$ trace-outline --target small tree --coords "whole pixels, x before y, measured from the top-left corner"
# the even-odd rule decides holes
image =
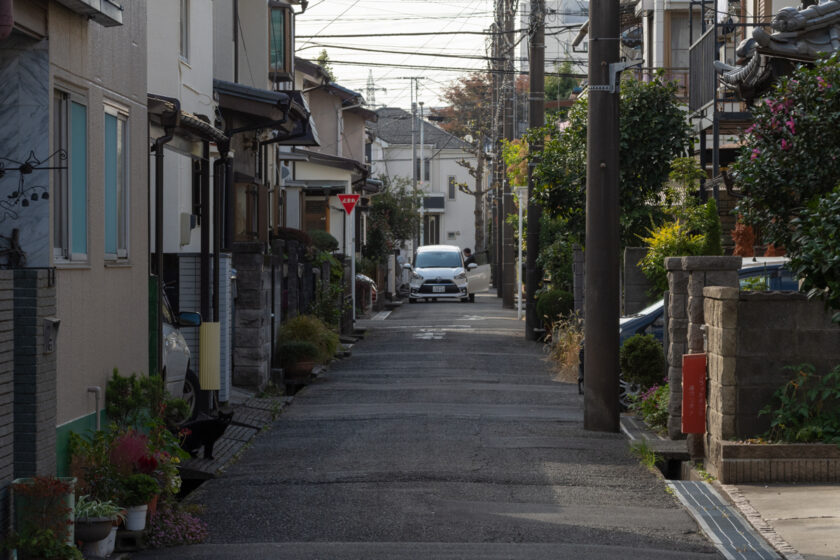
[[[406,240],[411,239],[419,226],[420,218],[419,211],[421,203],[420,194],[413,191],[410,179],[401,177],[389,178],[385,176],[381,176],[383,187],[381,192],[372,198],[371,207],[369,214],[369,226],[368,241],[363,250],[364,256],[379,263],[389,254]]]

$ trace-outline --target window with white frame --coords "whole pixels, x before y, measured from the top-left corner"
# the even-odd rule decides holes
[[[55,169],[52,201],[53,199],[53,244],[54,258],[59,261],[87,261],[87,183],[88,179],[87,156],[87,108],[85,99],[81,96],[57,89],[54,96],[54,150],[64,150],[67,156],[62,169]]]
[[[190,11],[189,0],[180,0],[180,56],[184,61],[189,61],[190,51],[190,23],[189,19]]]
[[[128,114],[115,108],[106,107],[104,129],[104,168],[105,172],[104,191],[104,207],[105,211],[104,222],[105,258],[110,260],[125,259],[128,255],[128,210],[129,204],[128,171]]]

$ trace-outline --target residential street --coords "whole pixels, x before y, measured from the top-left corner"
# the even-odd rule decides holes
[[[206,505],[211,539],[203,545],[138,553],[133,558],[224,559],[242,558],[335,559],[437,558],[492,559],[721,558],[662,482],[631,457],[623,435],[585,432],[582,428],[582,400],[574,385],[554,382],[540,345],[525,341],[515,311],[503,309],[495,295],[484,294],[474,304],[430,303],[402,306],[384,320],[358,321],[368,334],[353,349],[352,357],[333,364],[321,379],[301,392],[268,432],[262,433],[222,478],[206,482],[189,500]]]

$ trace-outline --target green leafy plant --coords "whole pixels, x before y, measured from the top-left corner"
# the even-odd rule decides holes
[[[643,392],[630,397],[631,402],[630,409],[637,413],[652,430],[656,431],[663,431],[667,429],[667,425],[669,414],[670,390],[669,383],[661,385],[653,385]]]
[[[126,476],[120,481],[121,487],[121,492],[120,501],[128,507],[143,505],[148,503],[154,495],[160,493],[160,487],[157,481],[150,475],[141,473],[137,473]]]
[[[2,545],[5,550],[16,550],[18,560],[83,560],[84,558],[81,551],[73,545],[69,544],[53,530],[44,528],[33,528],[25,531],[12,533]]]
[[[187,409],[186,403],[181,399],[173,399],[168,396],[162,377],[141,375],[134,373],[126,377],[120,375],[118,369],[114,368],[112,375],[106,386],[106,412],[109,419],[119,429],[134,429],[147,426],[151,420],[158,420],[171,424],[176,424],[184,419]]]
[[[548,330],[561,316],[566,315],[573,311],[574,305],[574,298],[572,294],[562,289],[552,289],[538,295],[536,303],[536,313],[542,320]]]
[[[319,351],[316,361],[324,364],[330,361],[336,353],[339,343],[339,336],[327,327],[320,319],[312,315],[300,315],[290,319],[279,328],[278,337],[280,343],[288,341],[303,341],[312,343]]]
[[[665,257],[701,255],[705,244],[704,236],[700,234],[692,234],[690,228],[678,220],[677,221],[664,224],[650,232],[650,236],[642,239],[648,248],[647,253],[638,263],[643,273],[653,284],[650,295],[654,297],[660,297],[663,292],[668,289],[667,272],[664,263]]]
[[[77,521],[83,519],[103,518],[120,519],[124,518],[124,508],[111,501],[100,501],[88,495],[80,495],[76,500],[74,514]]]
[[[792,251],[803,239],[796,239],[797,226],[791,221],[816,200],[834,190],[840,176],[840,129],[837,125],[837,116],[840,112],[840,54],[836,53],[810,67],[803,65],[790,75],[781,79],[768,97],[751,108],[755,124],[747,130],[742,140],[743,147],[732,167],[732,174],[742,196],[735,211],[742,215],[745,224],[760,228],[765,241]]]
[[[622,246],[633,243],[653,224],[658,223],[662,217],[660,201],[674,158],[685,155],[690,144],[689,125],[676,96],[676,84],[662,82],[661,75],[648,82],[631,79],[622,80],[620,94],[620,110],[622,117],[620,125],[619,154],[621,165],[619,170],[620,228]],[[531,146],[549,136],[535,168],[535,198],[550,215],[564,218],[570,233],[575,239],[584,240],[585,216],[587,119],[587,97],[581,97],[570,110],[567,126],[560,131],[553,125],[528,132],[527,141]]]
[[[623,377],[631,383],[648,388],[660,382],[663,377],[665,365],[664,355],[662,347],[658,340],[652,335],[636,334],[625,341],[620,350],[619,361]]]
[[[763,276],[746,278],[741,280],[741,291],[763,291],[767,290],[767,278]]]
[[[840,443],[840,365],[824,375],[817,375],[814,366],[810,364],[802,364],[797,366],[789,366],[784,369],[794,372],[794,377],[774,393],[772,403],[762,408],[758,415],[770,415],[770,430],[765,435],[766,439],[773,441],[806,443],[811,442]]]
[[[840,241],[840,186],[822,198],[812,201],[792,223],[796,231],[789,252],[790,259],[789,267],[794,274],[803,279],[802,290],[807,291],[809,298],[818,297],[824,299],[827,305],[835,311],[833,320],[840,323]]]
[[[73,432],[69,435],[70,473],[77,478],[77,488],[80,493],[89,495],[94,499],[106,501],[113,499],[117,496],[119,490],[118,481],[119,476],[115,466],[110,460],[111,446],[115,434],[110,431],[96,431],[86,436]]]
[[[276,349],[278,361],[282,367],[290,368],[301,362],[315,361],[319,359],[321,352],[317,346],[312,342],[303,340],[284,340],[277,345]]]
[[[81,558],[81,553],[67,542],[72,534],[72,499],[74,491],[74,481],[48,476],[38,476],[13,483],[12,490],[16,497],[16,531],[11,534],[4,544],[7,550],[16,549],[20,559],[66,560]]]
[[[329,253],[336,251],[339,246],[339,242],[334,236],[327,232],[322,230],[311,230],[307,232],[313,245],[319,250]]]

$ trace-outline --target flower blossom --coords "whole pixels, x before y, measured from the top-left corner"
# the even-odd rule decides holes
[[[783,151],[787,151],[791,146],[789,142],[785,139],[782,139],[781,142],[781,148]]]
[[[751,160],[752,160],[756,159],[759,155],[760,154],[760,150],[758,148],[754,148],[752,151]]]

